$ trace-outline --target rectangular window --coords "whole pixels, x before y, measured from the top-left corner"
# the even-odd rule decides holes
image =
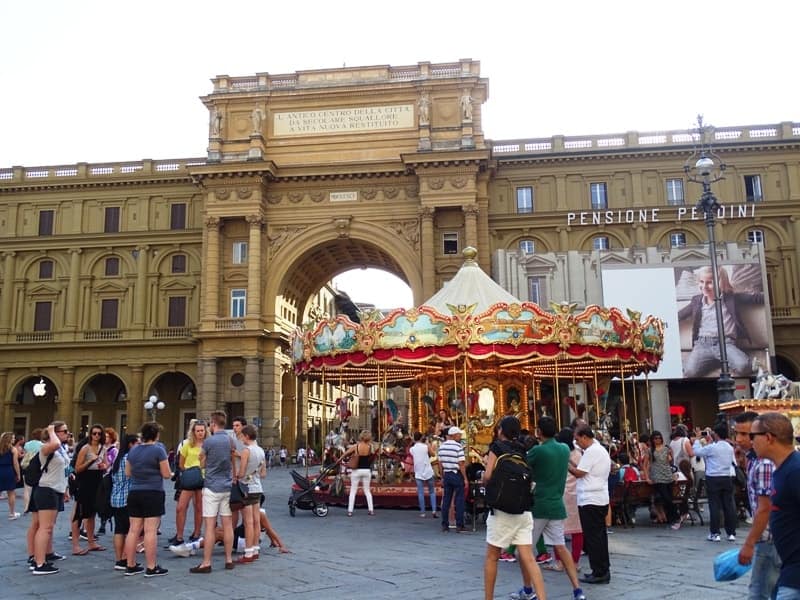
[[[120,265],[118,257],[108,257],[105,262],[105,276],[119,276],[119,267]]]
[[[746,197],[746,202],[759,202],[763,201],[763,196],[761,184],[761,180],[759,175],[745,175],[744,178]]]
[[[668,205],[684,205],[685,201],[684,195],[683,180],[681,179],[666,179],[666,197]]]
[[[670,233],[670,247],[674,248],[686,246],[686,237],[685,233],[681,232]]]
[[[591,208],[594,210],[602,210],[607,209],[608,205],[607,200],[607,188],[606,183],[590,183],[590,192]]]
[[[609,239],[607,236],[598,236],[592,239],[593,250],[609,250],[610,246]]]
[[[101,312],[100,329],[117,329],[118,325],[118,299],[103,299],[101,305]]]
[[[533,213],[533,187],[521,187],[516,189],[516,193],[517,213]]]
[[[186,273],[186,255],[181,254],[177,254],[172,256],[172,265],[171,272],[175,274],[176,273]]]
[[[41,210],[39,213],[39,227],[38,231],[40,236],[46,236],[53,235],[54,227],[54,210]]]
[[[48,301],[46,302],[36,302],[34,310],[34,331],[50,331],[52,322],[51,320],[52,310],[52,303]]]
[[[528,277],[529,301],[533,302],[541,306],[545,306],[547,305],[545,277],[541,276]]]
[[[238,241],[233,243],[233,264],[244,264],[247,262],[248,254],[248,243],[244,241]]]
[[[458,254],[458,233],[454,232],[448,233],[443,233],[443,253],[446,255],[454,255]]]
[[[534,240],[527,239],[519,241],[519,245],[520,251],[524,254],[533,254],[535,250],[535,244]]]
[[[231,292],[231,318],[244,318],[246,314],[246,289],[233,289]]]
[[[53,261],[49,260],[42,260],[39,264],[39,279],[52,279],[54,271],[54,265]]]
[[[120,207],[105,207],[104,232],[107,233],[117,233],[120,229]]]
[[[170,229],[175,230],[182,230],[186,228],[186,203],[176,203],[171,205],[170,210]]]
[[[168,318],[168,327],[184,327],[186,323],[186,297],[181,296],[181,297],[169,297]]]
[[[757,229],[752,229],[747,232],[747,238],[750,243],[755,243],[764,244],[764,234],[763,230]]]

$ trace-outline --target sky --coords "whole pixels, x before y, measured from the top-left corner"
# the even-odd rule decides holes
[[[768,124],[800,120],[800,80],[797,76],[797,47],[793,29],[800,20],[800,3],[773,1],[644,2],[623,0],[495,2],[459,0],[379,2],[357,0],[284,2],[229,0],[139,0],[135,2],[28,0],[0,4],[0,168],[205,156],[209,114],[198,98],[211,92],[214,75],[246,76],[261,72],[277,74],[313,69],[386,64],[397,66],[475,59],[481,62],[481,76],[489,78],[489,98],[482,110],[484,134],[494,140],[691,128],[698,113],[715,126]]]

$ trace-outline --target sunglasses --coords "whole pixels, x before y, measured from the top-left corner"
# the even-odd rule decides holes
[[[102,435],[103,432],[98,431],[95,431],[91,432],[91,435]]]
[[[766,435],[771,432],[767,431],[763,431],[755,432],[750,431],[748,435],[750,440],[753,441],[757,436]]]
[[[58,430],[54,432],[56,433],[69,433],[68,429],[61,429],[63,430]]]

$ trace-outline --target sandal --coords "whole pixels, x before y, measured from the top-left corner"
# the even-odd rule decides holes
[[[561,562],[552,561],[541,565],[541,568],[546,570],[560,572],[564,571],[564,568]]]
[[[106,551],[107,549],[103,546],[99,545],[95,545],[88,548],[88,551],[95,552]]]
[[[88,554],[89,550],[88,548],[82,548],[77,550],[73,550],[72,555],[75,556],[84,556]]]

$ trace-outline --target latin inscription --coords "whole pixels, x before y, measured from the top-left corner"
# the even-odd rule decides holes
[[[410,128],[414,126],[414,109],[412,104],[406,105],[378,106],[286,112],[274,113],[274,136],[310,135]]]
[[[348,191],[344,192],[330,192],[330,202],[343,201],[356,201],[358,198],[358,191]]]

